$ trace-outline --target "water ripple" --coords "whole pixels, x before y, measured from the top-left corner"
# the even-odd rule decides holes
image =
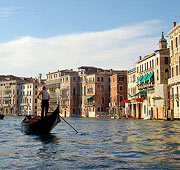
[[[77,134],[63,121],[54,128],[51,134],[39,136],[27,135],[22,134],[20,130],[20,122],[22,121],[22,117],[16,117],[6,116],[4,120],[0,122],[0,141],[1,145],[0,152],[0,169],[4,169],[9,170],[13,169],[17,170],[24,169],[33,170],[50,169],[54,170],[65,169],[74,169],[78,170],[87,169],[107,170],[126,169],[179,169],[180,163],[180,142],[179,138],[180,134],[180,125],[178,121],[171,122],[159,121],[149,121],[129,119],[111,120],[113,119],[91,119],[81,118],[77,119],[69,118],[68,122],[80,132]]]

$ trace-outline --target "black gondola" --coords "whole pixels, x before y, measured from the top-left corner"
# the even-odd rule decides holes
[[[3,114],[0,114],[0,118],[1,120],[5,117],[4,116]]]
[[[59,106],[57,106],[56,110],[50,115],[41,119],[42,118],[35,117],[29,118],[31,117],[25,117],[23,121],[21,123],[21,131],[25,133],[25,134],[36,135],[46,134],[50,133],[51,130],[60,122],[59,111]]]

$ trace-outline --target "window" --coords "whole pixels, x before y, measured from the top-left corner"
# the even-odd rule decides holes
[[[152,67],[154,67],[154,60],[152,60]]]
[[[172,66],[172,77],[174,77],[173,71],[174,71]]]
[[[159,73],[157,69],[157,80],[159,80]]]
[[[178,45],[178,43],[177,38],[176,36],[175,43],[176,49]]]
[[[101,79],[102,83],[104,80],[104,78],[102,76]]]
[[[100,112],[100,107],[98,107],[98,112]]]
[[[123,90],[123,85],[120,85],[119,87],[119,91],[122,92]]]
[[[146,114],[146,105],[144,105],[144,114]]]
[[[176,65],[176,76],[178,76],[178,65]]]
[[[73,96],[77,95],[76,94],[76,88],[74,86],[73,91]]]
[[[165,79],[166,81],[169,77],[169,70],[167,69],[165,69]]]
[[[84,85],[84,95],[86,95],[86,87]]]
[[[165,60],[165,64],[168,64],[168,57],[165,57],[164,60]]]
[[[138,72],[138,66],[137,68],[137,74]]]
[[[171,50],[173,50],[173,40],[171,40]]]
[[[119,77],[119,81],[123,81],[124,79],[124,77]]]
[[[97,81],[100,81],[100,77],[97,77]]]
[[[179,102],[180,101],[176,100],[177,104],[177,107],[179,107]]]
[[[101,92],[104,92],[104,85],[101,85]]]
[[[148,68],[148,61],[147,63],[147,70]]]
[[[157,59],[157,66],[158,64],[158,57]]]
[[[151,60],[150,62],[150,69],[151,67]]]
[[[178,86],[177,87],[177,95],[179,93]]]
[[[104,97],[102,97],[102,104],[104,104]]]
[[[121,106],[123,103],[123,96],[121,94],[119,97],[119,102]]]

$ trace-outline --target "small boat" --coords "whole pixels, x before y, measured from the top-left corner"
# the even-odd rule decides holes
[[[37,135],[46,134],[50,133],[50,132],[61,120],[60,121],[59,110],[59,106],[57,106],[56,110],[50,115],[47,116],[43,118],[37,117],[33,117],[29,116],[25,117],[23,121],[21,123],[21,131],[26,134],[31,135]]]
[[[4,117],[4,115],[2,114],[0,114],[0,119],[1,121]]]
[[[146,115],[144,118],[144,120],[151,120],[152,119],[150,115]]]

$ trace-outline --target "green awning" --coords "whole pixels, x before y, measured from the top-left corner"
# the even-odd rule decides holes
[[[154,73],[153,71],[152,73],[148,74],[148,75],[145,81],[146,81],[150,80]]]
[[[133,97],[141,95],[143,95],[147,94],[147,91],[142,91],[137,93],[133,96]]]
[[[10,99],[6,99],[3,101],[10,101]]]
[[[138,93],[137,93],[132,97],[138,96],[139,95],[139,91]]]
[[[4,92],[11,92],[11,90],[4,90]]]
[[[89,99],[93,97],[93,95],[89,96],[85,96],[84,99]]]
[[[146,76],[145,74],[141,80],[141,83],[143,83],[146,79],[148,75],[147,73]]]
[[[140,76],[136,83],[139,83],[143,76]]]
[[[147,91],[142,91],[141,90],[140,95],[144,95],[147,94]]]

